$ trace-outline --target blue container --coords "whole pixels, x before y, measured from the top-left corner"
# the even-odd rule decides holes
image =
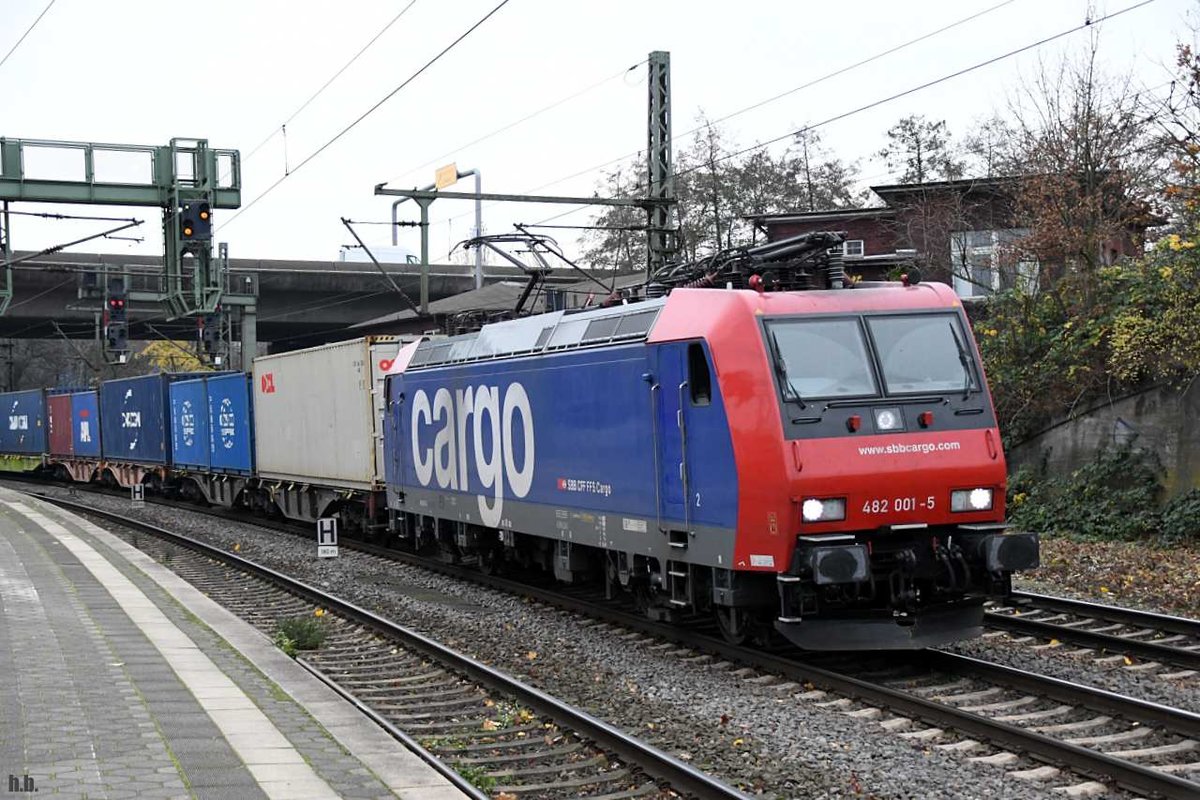
[[[100,400],[102,440],[102,454],[105,459],[119,462],[170,466],[172,462],[169,404],[169,387],[172,382],[202,377],[195,373],[160,374],[112,380],[102,383],[100,390]]]
[[[3,414],[0,430],[0,453],[39,455],[47,453],[47,414],[46,397],[44,390],[36,389],[14,392],[0,393],[0,408]]]
[[[209,414],[205,378],[172,382],[169,386],[171,442],[174,467],[208,470],[209,466]]]
[[[250,376],[242,373],[234,373],[206,378],[208,407],[209,411],[208,426],[210,445],[210,466],[213,471],[241,474],[252,474],[254,470],[252,407],[250,392]]]
[[[71,410],[71,419],[72,455],[78,458],[99,458],[101,454],[101,436],[98,391],[90,390],[70,394]]]

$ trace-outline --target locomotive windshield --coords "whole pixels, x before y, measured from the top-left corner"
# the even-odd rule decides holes
[[[785,394],[790,393],[794,399],[823,397],[876,396],[878,392],[871,368],[863,329],[856,319],[823,319],[815,320],[778,321],[769,325],[768,332],[777,362],[781,369],[781,381],[786,380]]]
[[[768,343],[785,398],[802,402],[812,398],[880,397],[876,375],[882,378],[884,395],[967,393],[979,387],[965,333],[956,314],[917,314],[811,319],[776,319],[767,324]]]
[[[867,317],[867,322],[878,355],[887,394],[943,394],[957,391],[965,393],[977,388],[972,362],[957,315],[941,314]]]

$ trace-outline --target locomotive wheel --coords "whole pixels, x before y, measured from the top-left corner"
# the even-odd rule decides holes
[[[501,569],[503,558],[503,552],[498,548],[487,548],[479,551],[478,556],[478,568],[481,573],[490,576],[497,574]]]
[[[724,639],[728,642],[735,645],[744,645],[750,637],[751,622],[750,615],[742,609],[718,606],[714,612],[718,626]]]

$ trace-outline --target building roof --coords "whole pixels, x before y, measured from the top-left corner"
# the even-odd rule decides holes
[[[919,183],[904,183],[875,185],[870,187],[871,191],[884,198],[889,194],[907,193],[915,191],[961,190],[980,189],[998,189],[1006,187],[1024,180],[1026,176],[995,176],[960,179],[948,181],[934,181]]]
[[[843,222],[856,219],[886,216],[894,215],[894,209],[882,206],[839,209],[834,209],[805,212],[789,212],[748,215],[743,218],[755,224],[767,222],[775,223],[802,222],[808,222],[828,220]]]
[[[976,178],[918,183],[874,185],[870,190],[888,205],[837,209],[828,209],[806,212],[790,212],[767,214],[748,215],[743,218],[756,225],[766,223],[779,224],[826,221],[837,222],[892,216],[897,210],[890,204],[890,199],[917,192],[932,192],[1001,191],[1022,180],[1022,176],[999,176],[983,178]]]
[[[431,316],[450,315],[466,311],[499,311],[513,308],[527,284],[513,281],[502,281],[429,303],[429,312]],[[350,327],[357,328],[373,327],[380,325],[413,321],[419,318],[417,313],[409,308],[359,323]]]

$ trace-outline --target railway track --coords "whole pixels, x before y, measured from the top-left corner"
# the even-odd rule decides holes
[[[799,698],[878,723],[900,736],[1008,770],[1018,778],[1073,783],[1077,792],[1098,791],[1101,784],[1079,783],[1072,775],[1110,783],[1141,796],[1177,798],[1200,797],[1200,715],[1032,673],[940,651],[923,651],[910,657],[890,654],[886,660],[819,658],[794,653],[772,653],[732,645],[700,628],[659,624],[592,594],[554,591],[405,553],[354,543],[370,557],[400,560],[510,592],[517,592],[582,615],[581,624],[608,624],[675,643],[685,658],[707,654],[798,686],[811,684],[815,689],[795,692]]]
[[[403,741],[474,798],[518,794],[523,798],[652,798],[686,797],[745,800],[748,795],[584,712],[431,639],[309,585],[211,545],[138,520],[57,497],[35,495],[69,510],[101,518],[150,537],[135,542],[205,593],[270,636],[275,634],[281,619],[312,620],[318,608],[326,641],[299,661]]]
[[[991,608],[985,618],[987,626],[1014,634],[1050,641],[1069,642],[1091,650],[1134,656],[1147,661],[1136,668],[1154,669],[1165,664],[1179,668],[1181,672],[1169,674],[1165,677],[1189,677],[1188,673],[1200,673],[1200,621],[1090,602],[1023,592],[1013,592],[1011,603]]]
[[[1140,796],[1193,799],[1200,794],[1200,715],[1033,673],[941,651],[928,650],[908,656],[892,653],[880,658],[826,658],[792,652],[774,653],[727,643],[705,625],[685,627],[656,623],[593,592],[550,590],[405,553],[355,543],[355,547],[374,557],[400,560],[522,595],[580,614],[582,623],[615,625],[614,636],[636,631],[675,644],[680,658],[694,658],[703,653],[731,663],[748,665],[757,673],[749,681],[774,676],[795,686],[799,697],[879,724],[901,736],[1009,770],[1019,779],[1059,782],[1084,794],[1101,789],[1099,781],[1113,784]],[[1084,776],[1082,784],[1071,775]]]

